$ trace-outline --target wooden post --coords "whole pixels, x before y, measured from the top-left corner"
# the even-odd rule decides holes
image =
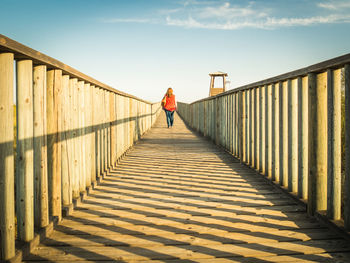
[[[91,85],[90,86],[90,92],[89,90],[90,96],[90,105],[91,131],[91,138],[90,136],[91,144],[91,173],[90,171],[91,177],[91,182],[92,184],[96,182],[96,143],[96,125],[95,121],[96,111],[96,105],[95,86]]]
[[[219,102],[219,100],[216,96],[215,100],[216,108],[216,112],[215,123],[216,127],[215,132],[215,142],[218,146],[219,143],[220,135],[220,115],[219,111],[220,107]]]
[[[92,163],[91,146],[92,127],[91,120],[91,110],[92,106],[90,92],[90,85],[89,83],[85,83],[83,88],[84,94],[84,123],[83,132],[84,136],[85,152],[85,184],[86,188],[91,186],[91,174],[92,170],[91,167]]]
[[[0,56],[0,201],[0,251],[0,259],[5,260],[9,260],[15,256],[15,218],[14,167],[14,105],[13,85],[14,75],[14,55],[11,53],[1,53]]]
[[[246,91],[242,91],[241,93],[242,99],[241,104],[242,102],[241,111],[242,119],[241,124],[242,134],[241,132],[242,139],[241,137],[242,142],[242,146],[241,150],[242,152],[241,154],[242,158],[242,162],[246,162],[247,161],[246,154],[246,116]]]
[[[291,116],[289,115],[290,111],[289,112],[290,106],[289,108],[290,101],[289,103],[290,98],[289,94],[290,88],[290,80],[288,80],[283,82],[282,86],[283,92],[282,90],[283,96],[282,104],[283,106],[283,113],[282,117],[283,125],[283,157],[282,182],[281,180],[282,186],[288,187],[289,173],[290,175],[289,164],[289,150],[290,152],[289,143],[289,133],[290,135],[289,128],[289,120]]]
[[[345,195],[344,210],[344,226],[347,231],[350,231],[350,131],[350,76],[350,65],[348,64],[344,66],[344,72],[345,94],[345,174],[344,191]]]
[[[34,173],[33,144],[33,68],[31,60],[23,60],[17,62],[17,145],[16,176],[16,195],[17,201],[16,203],[18,234],[19,239],[23,241],[28,242],[34,238],[34,180],[33,173]]]
[[[257,124],[256,130],[257,134],[256,138],[256,147],[257,151],[256,154],[256,158],[257,162],[256,163],[256,169],[257,171],[261,171],[261,157],[262,159],[261,148],[262,143],[261,134],[261,91],[261,87],[257,87],[256,92],[256,107],[257,105],[256,114],[256,126]]]
[[[102,118],[103,128],[103,173],[104,178],[108,169],[108,161],[109,157],[108,145],[109,135],[108,118],[109,106],[107,92],[109,91],[103,90],[102,91],[102,99],[104,103],[103,104],[103,114]]]
[[[101,109],[100,108],[101,104],[99,94],[99,88],[95,86],[94,91],[94,102],[95,100],[94,107],[94,113],[93,111],[94,117],[93,115],[94,121],[94,126],[95,132],[94,130],[95,136],[95,166],[96,168],[95,175],[96,181],[100,176],[101,170],[100,161],[101,155],[100,150],[101,144],[100,138],[101,132],[101,128],[100,117],[99,119]]]
[[[78,157],[77,155],[79,174],[78,172],[79,180],[79,193],[84,193],[86,190],[86,178],[85,169],[86,165],[85,160],[85,153],[84,132],[84,91],[83,93],[84,85],[84,81],[78,81],[77,90],[77,103],[78,103],[77,107],[78,119],[77,127]]]
[[[289,138],[288,142],[289,154],[289,158],[288,162],[289,166],[289,181],[288,183],[289,191],[297,194],[298,188],[298,165],[299,147],[298,134],[300,129],[298,123],[299,125],[298,118],[298,93],[299,79],[297,78],[292,80],[289,89],[289,116],[290,116],[288,124],[289,128]]]
[[[252,127],[252,164],[252,168],[256,169],[257,167],[257,123],[256,119],[257,115],[257,111],[256,96],[257,90],[258,89],[254,88],[252,90],[252,104],[251,102],[252,108],[252,121],[251,119]]]
[[[242,91],[238,91],[240,92],[236,93],[238,96],[238,145],[239,143],[238,149],[239,157],[241,164],[243,161],[243,150],[242,152],[243,144],[243,127],[242,123],[243,119],[243,104]]]
[[[110,106],[109,95],[109,91],[104,90],[104,98],[105,102],[104,107],[104,112],[105,116],[104,116],[105,136],[105,172],[107,172],[109,170],[110,166],[110,145],[111,147],[110,138],[110,114]]]
[[[114,167],[116,163],[116,128],[115,119],[116,121],[115,114],[115,94],[111,92],[110,93],[110,109],[109,107],[110,113],[110,127],[111,133],[110,138],[111,136],[110,142],[111,146],[110,147],[111,163],[111,167]]]
[[[70,80],[69,85],[70,103],[71,107],[70,112],[70,129],[69,136],[70,140],[69,145],[69,151],[72,153],[69,157],[69,161],[70,173],[71,177],[70,179],[72,190],[72,198],[75,199],[79,198],[79,174],[77,154],[78,154],[77,147],[77,125],[78,121],[77,106],[77,96],[76,98],[77,90],[77,81],[79,81],[75,78]]]
[[[105,108],[106,104],[104,96],[104,90],[102,89],[100,89],[100,94],[101,108],[100,112],[101,134],[101,139],[100,137],[101,143],[101,147],[100,152],[101,150],[100,161],[100,174],[104,179],[104,174],[106,170],[105,161],[106,156],[105,151],[106,148],[105,147],[106,132],[105,119]]]
[[[275,130],[276,124],[275,122],[276,118],[276,106],[275,91],[276,87],[275,84],[272,84],[271,87],[270,95],[271,103],[271,117],[270,115],[271,121],[271,129],[270,134],[271,132],[270,151],[270,155],[271,175],[271,180],[274,181],[276,180],[276,175],[275,171],[276,167],[275,163],[276,145],[275,146],[276,139],[275,141],[276,133],[275,135],[276,128]]]
[[[46,227],[49,223],[48,189],[47,157],[47,135],[46,104],[46,66],[35,66],[33,74],[33,91],[34,113],[34,169],[34,195],[35,193],[34,202],[34,212],[35,226],[39,228]]]
[[[341,70],[327,70],[327,93],[328,125],[328,129],[327,131],[328,135],[327,172],[327,215],[330,219],[337,220],[341,218]]]
[[[284,95],[283,90],[283,85],[281,81],[277,84],[276,109],[276,155],[275,153],[276,161],[276,173],[277,179],[276,177],[277,182],[281,185],[283,184],[283,170],[284,172],[283,163],[283,150],[284,152],[283,145],[284,147],[283,140],[284,136],[283,131],[283,99]]]
[[[262,89],[262,172],[266,177],[268,174],[267,170],[268,168],[268,125],[269,127],[268,118],[268,110],[267,106],[268,102],[268,86],[264,85]]]
[[[266,174],[270,180],[271,178],[272,180],[272,159],[273,161],[272,154],[273,153],[272,146],[273,137],[272,133],[274,129],[273,120],[273,111],[272,92],[273,88],[272,85],[268,85],[266,89],[266,104],[265,102],[266,107],[266,111],[267,127],[266,131],[267,141],[267,145],[266,149],[267,155],[266,162],[265,166],[266,166]]]
[[[248,128],[249,126],[248,131],[247,147],[248,153],[248,163],[251,167],[252,165],[252,151],[253,147],[252,146],[253,142],[252,137],[252,91],[254,90],[250,89],[248,91]]]
[[[122,96],[120,95],[116,95],[116,117],[117,133],[118,137],[116,138],[117,142],[117,159],[118,161],[122,154],[123,143],[123,140],[120,138],[123,138],[122,119],[122,106],[123,108]],[[155,105],[152,105],[152,111],[155,110]],[[154,117],[154,116],[152,113],[152,122]]]
[[[49,198],[50,214],[53,216],[57,216],[60,221],[62,212],[61,201],[61,129],[61,94],[62,70],[52,70],[47,72],[47,131],[49,135],[48,138],[48,171],[49,193]]]
[[[265,153],[266,147],[265,143],[266,143],[265,139],[266,139],[265,133],[266,129],[265,130],[266,125],[265,112],[265,90],[266,86],[261,86],[260,89],[260,169],[261,173],[265,175],[266,170],[265,169],[265,159],[266,155]]]
[[[316,189],[316,210],[318,211],[327,210],[327,168],[328,164],[327,159],[327,151],[328,153],[327,140],[328,136],[327,129],[328,124],[327,118],[328,114],[327,103],[327,92],[328,88],[327,72],[317,75],[317,101],[316,99],[317,107],[317,130],[316,137],[314,133],[314,135],[317,139],[316,147],[317,155],[317,166]]]
[[[62,163],[62,167],[61,171],[62,179],[62,202],[63,206],[69,206],[72,202],[72,196],[71,181],[70,179],[71,175],[71,171],[69,161],[71,158],[71,151],[68,143],[72,140],[69,138],[70,132],[70,111],[71,107],[70,103],[69,84],[69,75],[63,75],[62,78],[62,138],[61,145]]]
[[[274,164],[275,156],[275,142],[274,144],[275,136],[275,86],[271,84],[271,85],[268,86],[268,106],[267,104],[268,112],[268,163],[267,174],[269,179],[273,181],[275,180],[275,168]]]
[[[303,114],[304,116],[303,109],[303,81],[302,77],[298,77],[297,84],[297,98],[298,104],[297,108],[298,120],[297,126],[298,124],[297,139],[298,143],[297,158],[298,165],[297,166],[297,195],[299,198],[303,198],[303,133],[302,129],[304,128],[303,125]]]
[[[228,108],[229,120],[229,149],[230,153],[234,155],[235,151],[235,116],[236,112],[234,106],[235,108],[235,103],[234,98],[235,100],[235,94],[230,94],[229,97],[229,104]],[[213,122],[214,117],[213,114],[213,100],[212,100],[208,102],[212,105],[210,106],[211,112],[211,118],[210,122],[211,122]],[[211,123],[211,128],[213,134],[215,126]]]
[[[311,216],[317,211],[324,210],[326,209],[327,197],[327,187],[325,173],[327,165],[327,159],[325,159],[324,148],[327,148],[327,143],[323,141],[327,139],[327,127],[322,119],[327,117],[327,113],[324,117],[321,115],[325,113],[325,108],[327,104],[325,100],[326,98],[326,86],[327,80],[326,75],[323,73],[317,76],[314,74],[309,74],[308,78],[309,80],[309,101],[314,103],[309,103],[309,165],[310,169],[308,187],[308,212]],[[325,135],[325,139],[321,137]]]
[[[308,139],[309,133],[308,128],[309,130],[309,92],[308,77],[303,77],[302,80],[302,106],[301,110],[302,114],[302,120],[300,129],[301,133],[302,140],[301,138],[302,157],[302,161],[301,159],[302,165],[301,178],[298,185],[301,194],[301,198],[306,200],[308,196],[308,187],[309,165],[309,143]]]

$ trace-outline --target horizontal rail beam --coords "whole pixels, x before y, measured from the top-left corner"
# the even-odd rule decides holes
[[[215,96],[205,98],[192,102],[191,104],[203,101],[211,100],[212,99],[234,93],[244,90],[251,89],[257,87],[280,82],[285,80],[292,79],[299,77],[304,77],[311,73],[320,73],[325,71],[328,69],[335,69],[343,67],[347,64],[350,64],[350,53],[315,64],[308,66],[304,68],[293,71],[263,80],[242,86],[230,90],[219,94]]]
[[[117,94],[123,96],[132,98],[146,103],[151,104],[151,102],[141,99],[137,97],[121,91],[117,90],[112,87],[97,80],[57,60],[40,52],[35,50],[5,36],[0,33],[0,53],[10,52],[14,54],[15,60],[24,60],[29,59],[33,61],[33,66],[40,65],[46,65],[48,70],[58,69],[62,70],[62,74],[65,75],[65,74],[70,75],[71,78],[76,78],[80,81],[84,81],[101,88]]]

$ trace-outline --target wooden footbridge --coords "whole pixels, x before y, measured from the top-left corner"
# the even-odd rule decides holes
[[[153,104],[116,90],[81,73],[58,61],[0,35],[0,216],[1,260],[10,262],[185,262],[350,262],[350,143],[350,77],[350,54],[257,83],[252,84],[189,104],[179,103],[174,128],[166,129],[165,118],[158,102]],[[14,119],[13,101],[16,101],[16,118]]]

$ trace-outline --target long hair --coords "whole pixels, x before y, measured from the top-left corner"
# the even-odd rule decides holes
[[[166,94],[167,97],[171,97],[173,94],[173,89],[172,88],[168,88]]]

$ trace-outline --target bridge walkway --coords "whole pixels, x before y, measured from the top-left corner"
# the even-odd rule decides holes
[[[152,128],[128,153],[121,161],[73,212],[70,216],[65,217],[50,236],[23,259],[27,262],[39,261],[62,262],[204,262],[212,263],[219,262],[350,262],[350,244],[341,237],[306,214],[305,208],[253,170],[241,164],[229,154],[216,146],[211,142],[189,130],[177,115],[175,119],[175,126],[171,129],[166,128],[164,113]]]

